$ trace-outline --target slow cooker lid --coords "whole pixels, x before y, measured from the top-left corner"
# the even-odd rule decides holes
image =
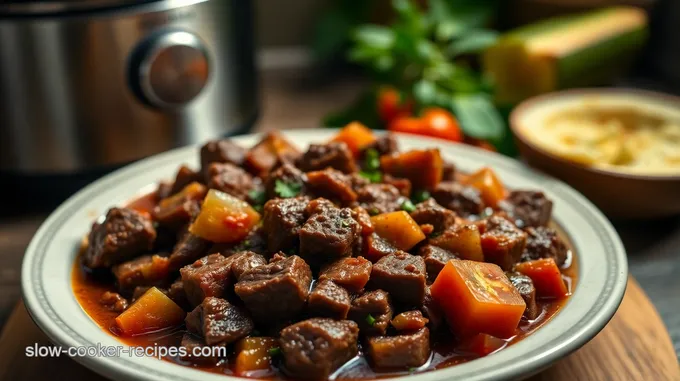
[[[147,3],[157,2],[160,0],[38,0],[0,0],[0,15],[5,16],[30,16],[49,15],[95,11],[113,9],[130,5],[137,5]]]

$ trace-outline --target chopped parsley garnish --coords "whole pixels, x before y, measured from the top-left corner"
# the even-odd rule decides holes
[[[351,222],[350,220],[346,219],[345,219],[341,221],[341,225],[344,227],[346,227],[350,226]]]
[[[401,204],[401,209],[409,213],[413,212],[416,208],[412,201],[407,199]]]
[[[418,368],[412,367],[408,369],[409,374],[410,373],[414,373]]]
[[[422,190],[424,191],[417,191],[413,193],[412,199],[414,203],[419,203],[425,201],[431,197],[430,193],[428,191]]]
[[[377,171],[360,171],[359,174],[360,176],[365,178],[371,182],[372,183],[377,183],[381,182],[382,178],[382,176],[381,172]]]
[[[373,148],[370,148],[366,150],[365,157],[365,167],[366,169],[371,171],[375,171],[379,170],[380,166],[379,154],[377,150]]]
[[[264,191],[262,190],[251,190],[248,194],[249,199],[253,202],[253,206],[259,206],[263,205],[266,201],[266,195]]]
[[[376,322],[376,319],[370,314],[368,314],[365,320],[370,326],[374,326]]]
[[[269,349],[269,355],[273,357],[281,354],[281,350],[280,347],[273,347]]]
[[[380,211],[375,207],[373,207],[368,210],[369,215],[374,216],[380,214]]]
[[[298,183],[288,183],[277,179],[275,182],[275,191],[277,195],[283,198],[289,198],[297,196],[301,192],[302,185]]]

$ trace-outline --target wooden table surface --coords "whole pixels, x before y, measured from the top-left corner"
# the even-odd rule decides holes
[[[629,256],[630,270],[650,298],[668,329],[676,356],[680,355],[680,217],[661,221],[638,223],[615,223],[615,227],[621,236]],[[263,80],[261,117],[256,130],[307,128],[317,126],[321,116],[351,101],[362,87],[361,83],[354,80],[346,81],[340,80],[331,85],[321,86],[306,82],[306,77],[293,74],[265,76]],[[25,211],[6,213],[6,209],[0,209],[0,326],[4,325],[20,298],[20,272],[22,255],[30,239],[52,208],[48,207],[37,211],[30,208]],[[609,339],[608,345],[617,345],[622,348],[643,343],[650,338],[643,335],[639,342],[631,343],[620,342],[620,337]],[[592,359],[584,362],[596,366],[598,356],[595,352]],[[634,317],[625,316],[620,319],[634,319]],[[579,351],[574,356],[586,356]],[[0,351],[0,359],[5,358],[4,353]],[[618,332],[624,338],[627,332]],[[641,366],[646,367],[644,362],[640,360]],[[0,372],[0,379],[5,379]]]

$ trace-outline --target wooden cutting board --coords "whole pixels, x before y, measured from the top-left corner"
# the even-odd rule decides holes
[[[612,320],[600,334],[582,348],[531,379],[531,381],[550,381],[601,380],[680,381],[680,368],[668,333],[655,308],[633,278],[629,278],[627,291],[621,306]],[[31,320],[24,307],[23,303],[19,303],[13,312],[0,337],[0,380],[36,380],[41,379],[102,381],[106,379],[68,358],[26,358],[24,348],[36,344],[49,345],[49,340]]]

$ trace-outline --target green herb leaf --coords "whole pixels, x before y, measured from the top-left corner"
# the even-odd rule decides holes
[[[365,178],[371,182],[372,183],[380,183],[382,179],[382,175],[381,172],[377,171],[360,171],[359,174],[360,176]]]
[[[417,191],[413,193],[412,198],[413,202],[415,203],[419,203],[425,201],[431,197],[430,193],[427,191],[423,190],[421,191]]]
[[[415,99],[419,104],[424,105],[430,105],[434,103],[436,98],[437,92],[436,86],[433,82],[423,79],[415,83],[413,90],[413,94]]]
[[[375,207],[373,207],[369,209],[368,210],[369,215],[374,216],[380,214],[380,211]]]
[[[264,191],[262,190],[251,190],[248,194],[249,199],[252,201],[254,206],[261,205],[263,205],[266,201],[266,196]]]
[[[370,148],[366,150],[365,155],[365,168],[368,170],[374,171],[379,170],[380,166],[379,153],[375,148]]]
[[[370,46],[376,49],[386,50],[392,47],[395,41],[395,37],[394,33],[390,28],[382,26],[370,24],[366,24],[355,29],[353,38],[361,44]]]
[[[413,212],[416,208],[412,201],[407,199],[403,201],[401,205],[401,209],[409,213]]]
[[[277,179],[275,182],[275,191],[280,197],[285,198],[289,198],[297,196],[301,190],[301,184],[297,183],[288,183]]]
[[[281,348],[279,347],[273,347],[269,349],[269,355],[273,357],[278,356],[282,353]]]
[[[351,221],[349,219],[345,219],[341,221],[341,225],[344,227],[347,227],[351,225]]]
[[[452,106],[457,117],[465,134],[472,137],[497,142],[501,140],[505,133],[505,125],[500,115],[494,106],[489,96],[484,94],[467,94],[453,97]]]
[[[477,29],[475,30],[471,30],[467,32],[460,38],[453,41],[449,47],[448,52],[454,56],[464,54],[479,53],[495,43],[498,38],[498,34],[496,31],[485,29]]]
[[[376,319],[370,314],[368,314],[365,319],[369,326],[374,326],[376,322]]]

